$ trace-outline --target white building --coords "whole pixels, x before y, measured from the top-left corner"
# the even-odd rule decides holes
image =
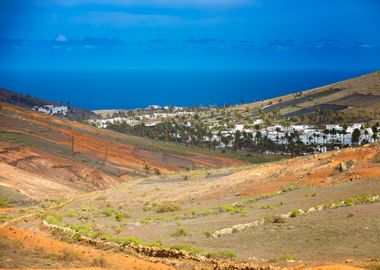
[[[32,107],[34,108],[32,109],[46,114],[55,115],[61,114],[65,116],[66,116],[68,111],[68,107],[66,106],[62,106],[50,105],[46,104],[46,105]]]

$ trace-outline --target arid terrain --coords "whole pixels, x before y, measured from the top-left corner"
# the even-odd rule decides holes
[[[260,267],[286,267],[300,269],[332,264],[331,269],[349,269],[353,266],[377,269],[380,255],[378,249],[380,225],[379,213],[380,197],[380,145],[375,144],[358,148],[353,148],[259,165],[177,172],[165,175],[135,178],[106,190],[87,193],[73,199],[49,200],[1,209],[3,226],[0,230],[2,251],[1,266],[6,268],[23,267],[42,269],[98,267],[109,269],[256,269]],[[13,195],[11,191],[5,189],[1,192]]]
[[[1,103],[0,118],[0,184],[19,191],[32,198],[51,198],[107,188],[133,177],[156,173],[167,173],[183,169],[214,168],[244,164],[243,161],[220,156],[197,149],[192,150],[181,146],[156,142],[140,138],[128,136],[109,131],[99,130],[95,128],[4,103]],[[150,169],[146,172],[146,165]]]
[[[343,263],[349,259],[359,262],[368,262],[380,256],[377,246],[380,221],[377,216],[368,213],[379,213],[380,175],[379,157],[380,145],[372,146],[299,158],[246,168],[236,172],[226,169],[210,171],[197,175],[176,174],[170,177],[155,177],[132,180],[116,188],[71,202],[57,218],[59,223],[85,227],[88,234],[107,239],[124,239],[134,236],[137,243],[159,243],[163,246],[181,246],[194,252],[211,256],[234,257],[245,260],[254,260],[277,261],[289,256],[297,261],[308,262],[329,261]]]
[[[299,89],[300,92],[270,99],[263,101],[231,107],[231,110],[245,111],[247,108],[254,109],[263,108],[263,112],[271,112],[278,110],[283,115],[296,116],[302,114],[308,114],[318,110],[322,113],[327,110],[340,111],[348,115],[350,114],[354,115],[365,112],[371,114],[377,114],[380,106],[380,72],[376,71],[359,77],[304,91]]]
[[[0,109],[0,268],[11,269],[228,269],[356,269],[361,268],[380,269],[380,144],[375,143],[317,154],[271,161],[264,159],[262,164],[246,164],[238,155],[126,135],[43,114],[1,102]],[[335,96],[341,103],[358,103],[357,95],[353,97]],[[374,98],[366,92],[364,101],[370,108]],[[368,78],[377,77],[379,73],[372,73]]]

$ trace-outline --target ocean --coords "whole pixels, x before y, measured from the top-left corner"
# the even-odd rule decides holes
[[[14,91],[45,99],[64,103],[69,102],[74,106],[89,109],[120,109],[143,108],[151,104],[184,106],[201,105],[211,105],[238,104],[241,100],[245,103],[309,89],[347,79],[371,72],[370,70],[1,70],[0,75],[0,87]]]

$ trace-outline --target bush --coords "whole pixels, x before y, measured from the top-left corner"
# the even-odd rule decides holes
[[[51,215],[47,215],[44,220],[48,223],[52,225],[62,226],[65,224],[62,221],[62,216],[58,214],[49,214]]]
[[[279,260],[284,261],[288,261],[292,260],[295,261],[295,257],[290,255],[284,255],[280,257]]]
[[[101,213],[102,214],[107,217],[109,217],[113,215],[114,211],[113,209],[104,209],[106,210],[102,210]]]
[[[205,251],[201,248],[196,247],[189,245],[174,245],[170,247],[170,249],[179,250],[183,250],[193,254],[199,254],[204,252]]]
[[[76,209],[71,209],[67,211],[67,213],[66,211],[64,215],[67,217],[74,217],[78,215],[75,210]]]
[[[92,238],[96,238],[97,237],[97,233],[93,231],[90,225],[86,224],[82,225],[72,225],[71,228],[75,231],[82,235]]]
[[[344,201],[344,203],[347,207],[348,206],[353,206],[354,204],[354,200],[351,198],[347,199]]]
[[[4,223],[13,219],[11,216],[5,215],[0,215],[0,224],[3,223]]]
[[[92,263],[92,266],[99,267],[106,267],[108,263],[107,262],[104,258],[95,258]]]
[[[9,198],[0,197],[0,208],[8,208],[10,205],[9,206],[10,200]]]
[[[294,190],[299,189],[299,188],[298,184],[290,184],[292,185],[285,186],[281,188],[281,191],[284,192],[289,192]]]
[[[79,254],[74,251],[70,249],[65,249],[62,251],[62,255],[58,258],[67,262],[71,262],[75,261],[80,260],[80,258]]]
[[[296,211],[292,211],[290,215],[290,217],[294,218],[295,217],[299,215],[300,215],[300,211],[298,210],[294,210]]]
[[[176,237],[180,236],[184,236],[188,235],[188,233],[186,229],[182,227],[178,227],[176,231],[171,235]]]
[[[224,206],[220,206],[219,209],[220,212],[227,212],[231,214],[244,214],[244,209],[240,207],[238,207],[231,205],[222,205]]]
[[[211,238],[212,236],[212,232],[209,230],[208,230],[203,233],[207,238]]]
[[[115,219],[118,221],[120,221],[128,217],[128,215],[124,213],[116,213],[115,215]]]
[[[210,253],[209,252],[208,257],[215,258],[217,258],[232,259],[236,257],[236,253],[234,251],[228,250],[223,250],[225,251],[221,251]]]
[[[115,238],[111,240],[114,241],[116,243],[124,245],[134,244],[135,245],[140,245],[142,242],[139,238],[135,237],[132,237],[128,238]]]
[[[275,216],[267,216],[265,217],[265,221],[269,223],[285,223],[286,219],[285,221],[285,218],[277,215]]]
[[[158,213],[173,212],[181,210],[181,208],[180,206],[170,202],[164,202],[161,204],[156,206],[156,212]]]
[[[376,263],[372,263],[370,264],[365,268],[372,270],[380,270],[380,264]]]
[[[154,173],[156,176],[160,176],[161,174],[160,170],[158,168],[154,168]]]
[[[156,240],[158,241],[148,242],[143,245],[155,247],[159,247],[157,248],[162,247],[162,241],[160,240]]]

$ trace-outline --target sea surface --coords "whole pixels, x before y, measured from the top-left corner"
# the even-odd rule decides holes
[[[75,106],[88,109],[119,109],[142,108],[152,104],[185,106],[200,105],[211,105],[238,104],[241,100],[245,103],[318,87],[372,72],[369,70],[237,70],[0,70],[0,88],[5,88],[14,91],[45,99],[64,103],[69,102]]]

